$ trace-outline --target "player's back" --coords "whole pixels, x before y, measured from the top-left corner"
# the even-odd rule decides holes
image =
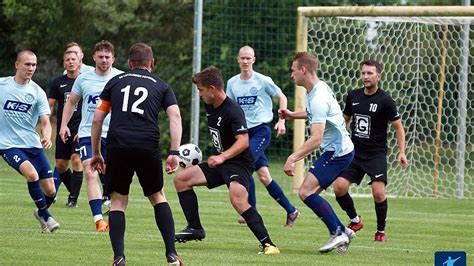
[[[108,82],[100,96],[102,100],[107,101],[111,103],[111,119],[107,141],[108,148],[136,148],[149,150],[158,148],[160,134],[158,124],[158,115],[161,110],[165,110],[172,105],[177,104],[176,98],[170,86],[159,78],[154,76],[144,69],[137,68],[133,70],[119,75]]]

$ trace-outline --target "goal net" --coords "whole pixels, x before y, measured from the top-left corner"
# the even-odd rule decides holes
[[[406,153],[411,166],[403,170],[397,163],[398,148],[393,127],[389,126],[388,145],[388,181],[387,192],[388,196],[411,197],[474,198],[474,25],[473,9],[469,7],[460,7],[455,12],[453,7],[423,7],[422,13],[408,7],[372,7],[368,9],[361,8],[316,8],[306,7],[298,9],[300,15],[299,20],[297,49],[301,51],[310,51],[316,54],[320,62],[318,76],[332,87],[342,108],[344,107],[346,95],[350,90],[361,87],[359,65],[363,59],[375,59],[383,64],[381,87],[389,93],[396,102],[406,133]],[[366,176],[360,186],[351,185],[351,194],[371,195],[370,187],[366,184],[371,180]],[[303,173],[308,169],[315,157],[319,155],[317,151],[305,160]],[[295,135],[309,135],[309,128],[304,126],[304,132],[295,132]]]

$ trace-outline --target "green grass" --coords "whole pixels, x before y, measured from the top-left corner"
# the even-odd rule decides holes
[[[268,195],[261,184],[257,184],[257,194],[258,208],[273,240],[283,252],[276,256],[257,256],[258,242],[246,226],[237,224],[238,215],[230,206],[226,186],[211,190],[204,187],[196,189],[200,203],[201,220],[207,234],[206,239],[201,242],[176,243],[178,252],[188,265],[433,265],[435,251],[443,250],[462,250],[467,252],[468,265],[474,264],[474,200],[436,199],[390,199],[387,232],[389,241],[384,244],[373,242],[375,226],[375,216],[372,199],[368,198],[355,198],[358,213],[363,217],[365,226],[351,245],[348,253],[341,255],[335,253],[321,254],[316,250],[328,240],[328,232],[323,223],[294,195],[289,195],[290,200],[301,210],[301,217],[297,220],[293,229],[283,228],[286,214]],[[110,265],[113,256],[108,235],[96,233],[86,198],[85,184],[82,189],[78,209],[69,209],[65,207],[67,192],[62,186],[57,203],[50,210],[61,225],[60,229],[52,234],[42,234],[33,215],[34,206],[29,196],[24,179],[2,160],[0,164],[0,232],[1,236],[0,265]],[[134,180],[130,196],[129,207],[126,213],[127,224],[125,249],[128,265],[165,265],[164,247],[153,218],[153,211],[140,189],[137,180]],[[185,221],[172,182],[172,176],[166,176],[166,186],[167,196],[174,214],[176,231],[185,227]],[[281,163],[274,163],[271,170],[275,178],[288,194],[291,189],[291,179],[283,176]],[[325,194],[343,222],[347,223],[347,218],[335,201],[333,195]]]

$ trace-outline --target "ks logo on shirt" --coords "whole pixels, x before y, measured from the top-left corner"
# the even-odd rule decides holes
[[[241,97],[237,97],[237,101],[239,105],[254,105],[256,101],[257,97],[258,96],[245,96]]]
[[[30,109],[32,105],[30,104],[25,103],[16,101],[8,100],[7,100],[4,106],[4,110],[15,111],[22,112],[26,113]]]

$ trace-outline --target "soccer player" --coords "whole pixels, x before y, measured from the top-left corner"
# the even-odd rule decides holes
[[[99,102],[99,96],[107,82],[113,77],[123,72],[112,67],[115,60],[114,53],[114,46],[108,41],[102,40],[95,45],[93,56],[96,66],[95,71],[86,72],[78,76],[74,84],[68,100],[65,104],[62,119],[60,133],[61,139],[65,142],[72,137],[70,129],[67,126],[73,114],[76,105],[82,99],[81,121],[79,127],[78,135],[79,139],[79,147],[86,179],[87,190],[91,211],[96,227],[96,232],[109,232],[108,223],[103,220],[102,209],[102,194],[97,181],[98,173],[91,169],[90,160],[92,155],[91,140],[91,129],[93,116],[95,109]],[[103,124],[102,135],[102,140],[105,144],[105,138],[107,135],[110,117],[106,117]],[[105,184],[105,176],[100,174],[101,182]],[[105,149],[102,153],[106,157]],[[105,145],[101,145],[104,149]]]
[[[180,203],[188,224],[185,229],[175,235],[176,241],[183,242],[196,239],[200,240],[205,238],[205,232],[200,222],[197,197],[193,189],[194,186],[206,186],[210,189],[226,184],[229,190],[229,196],[232,206],[245,220],[251,231],[260,242],[262,247],[260,254],[270,255],[279,254],[279,250],[271,240],[262,218],[255,208],[248,203],[248,185],[253,169],[253,161],[249,146],[249,138],[244,113],[238,104],[227,96],[224,90],[224,83],[222,73],[216,68],[211,66],[193,76],[192,81],[196,84],[206,109],[207,123],[215,150],[215,155],[209,157],[207,161],[187,168],[177,174],[174,181]]]
[[[86,72],[93,71],[96,69],[92,66],[91,66],[84,64],[82,60],[83,60],[84,54],[81,47],[78,43],[74,42],[71,42],[66,45],[66,52],[76,52],[79,58],[80,64],[79,63],[80,73],[84,73]],[[67,74],[67,69],[66,69],[63,74]]]
[[[56,194],[51,168],[43,148],[49,149],[52,145],[51,140],[51,126],[49,118],[50,111],[45,91],[31,79],[37,67],[37,57],[31,50],[24,50],[18,53],[15,64],[16,72],[15,76],[0,78],[0,126],[1,130],[0,139],[0,154],[6,162],[26,179],[30,196],[37,208],[34,212],[34,216],[40,223],[42,232],[49,233],[55,231],[60,226],[51,215],[48,209],[53,202]],[[40,120],[41,136],[35,131],[38,119]]]
[[[111,208],[109,213],[110,237],[114,254],[114,260],[113,265],[125,265],[124,244],[125,222],[125,213],[128,203],[128,194],[134,173],[136,173],[145,195],[149,200],[154,209],[154,215],[156,223],[165,243],[167,261],[171,265],[183,265],[176,252],[174,238],[175,229],[171,210],[163,190],[163,172],[160,152],[158,115],[161,109],[165,111],[169,119],[170,137],[170,152],[166,162],[166,173],[173,173],[178,167],[178,153],[182,132],[180,111],[173,91],[169,85],[157,77],[151,74],[154,64],[153,53],[151,47],[143,43],[136,43],[130,48],[128,62],[131,71],[116,76],[109,81],[100,95],[101,103],[96,109],[92,125],[92,146],[93,156],[91,162],[92,168],[104,171],[104,160],[101,154],[101,132],[105,117],[111,112],[111,119],[107,139],[107,145],[106,174],[111,195]]]
[[[342,171],[348,167],[354,156],[354,147],[346,130],[341,109],[330,87],[323,81],[318,78],[317,74],[318,60],[313,54],[306,52],[299,52],[294,56],[291,68],[291,76],[297,86],[302,86],[307,90],[306,103],[306,111],[295,112],[284,109],[279,111],[280,117],[291,119],[308,119],[310,126],[311,134],[304,144],[288,157],[283,170],[289,176],[293,176],[295,163],[310,154],[319,146],[322,150],[322,154],[311,166],[299,190],[299,197],[326,225],[330,234],[329,242],[318,250],[323,254],[341,246],[341,251],[346,251],[351,239],[355,236],[354,232],[343,225],[328,202],[318,194],[323,190],[330,186]]]
[[[265,154],[265,149],[269,146],[271,139],[271,131],[269,123],[273,121],[272,102],[272,97],[278,97],[279,101],[279,109],[287,109],[287,98],[281,90],[273,81],[270,77],[261,74],[253,70],[253,65],[256,59],[254,49],[247,45],[240,48],[237,60],[241,70],[241,73],[232,77],[227,83],[227,95],[241,106],[244,112],[248,128],[249,142],[249,147],[253,157],[255,164],[254,168],[260,181],[266,188],[268,192],[286,211],[287,217],[285,226],[292,227],[300,212],[292,205],[276,181],[271,176],[268,167],[269,162]],[[256,200],[255,183],[253,177],[250,177],[249,184],[249,203],[256,208]],[[286,133],[285,123],[285,119],[279,119],[274,127],[278,137]],[[243,223],[246,221],[241,217],[238,223]]]
[[[385,193],[385,188],[387,181],[387,129],[390,122],[395,130],[399,151],[397,160],[400,166],[404,168],[408,166],[408,161],[405,154],[405,132],[394,100],[378,85],[381,79],[382,67],[376,60],[364,60],[360,65],[363,88],[353,90],[347,95],[344,111],[344,119],[351,129],[351,137],[355,147],[355,157],[351,164],[334,183],[334,190],[338,203],[350,218],[349,228],[355,231],[362,229],[363,225],[361,217],[357,215],[353,200],[348,192],[351,183],[360,184],[365,174],[369,176],[373,195],[377,220],[377,229],[374,240],[381,242],[386,242],[385,229],[388,205]]]
[[[83,179],[82,164],[79,156],[77,139],[69,138],[66,143],[62,142],[59,134],[61,125],[62,115],[64,105],[67,101],[74,82],[80,73],[80,60],[78,54],[74,51],[66,51],[63,56],[63,65],[68,73],[55,79],[52,84],[48,101],[52,112],[57,102],[57,132],[55,158],[55,168],[54,173],[56,190],[57,192],[61,183],[64,183],[69,193],[68,200],[66,206],[72,208],[77,207],[77,202]],[[75,107],[74,112],[68,124],[72,136],[76,136],[81,118],[80,110],[82,106],[82,101],[79,101],[78,105]],[[69,162],[71,162],[73,173],[69,168]]]

